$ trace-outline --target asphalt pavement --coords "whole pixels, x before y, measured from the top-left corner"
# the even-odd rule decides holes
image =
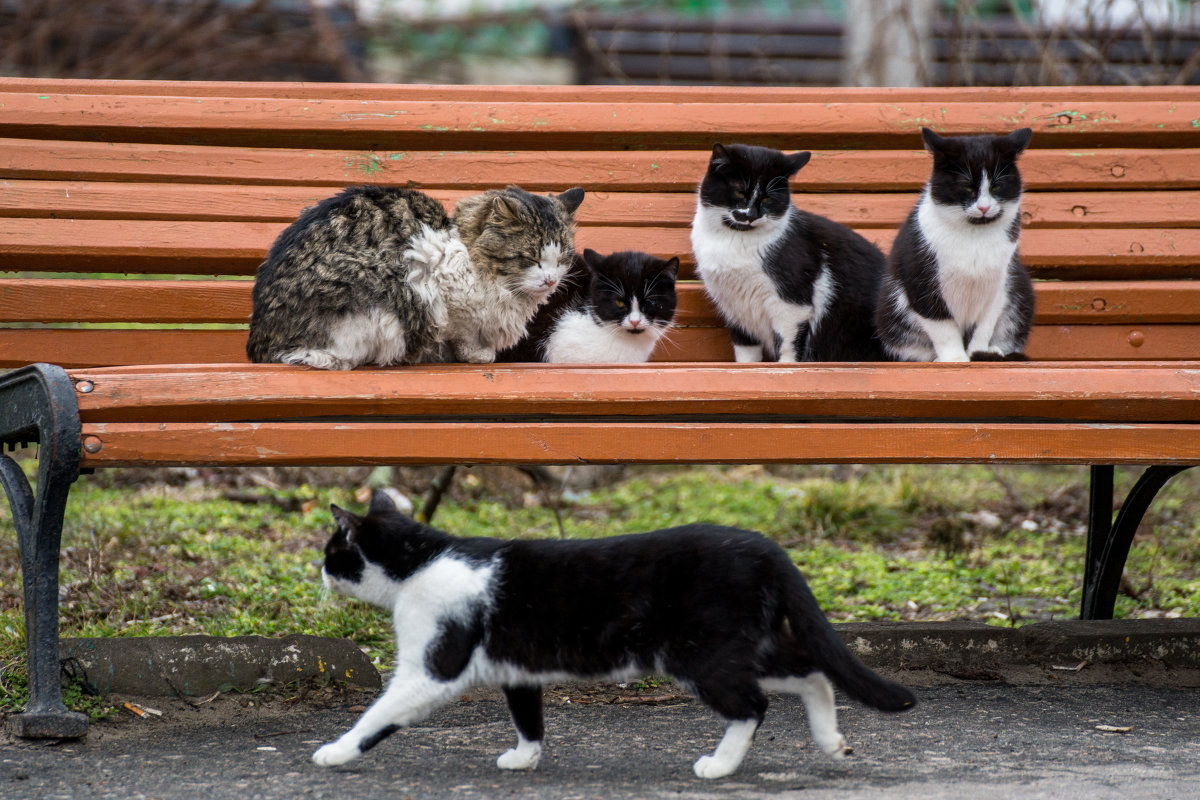
[[[317,768],[310,760],[314,748],[346,731],[373,692],[315,692],[302,699],[227,694],[197,706],[179,699],[145,698],[164,714],[95,724],[86,739],[59,743],[22,741],[0,732],[0,798],[74,799],[143,798],[238,798],[390,798],[513,798],[573,800],[577,798],[804,798],[990,799],[1093,798],[1195,800],[1200,790],[1200,690],[1178,686],[1041,682],[1024,686],[999,680],[953,680],[942,676],[915,686],[921,705],[904,714],[880,714],[839,697],[841,729],[855,751],[842,762],[830,761],[812,743],[799,699],[776,695],[742,769],[729,778],[708,782],[692,776],[691,762],[714,747],[721,730],[711,712],[670,684],[634,695],[613,685],[562,685],[546,692],[547,741],[536,772],[503,772],[494,761],[515,739],[502,699],[491,689],[472,692],[417,726],[396,733],[359,761],[338,769]]]

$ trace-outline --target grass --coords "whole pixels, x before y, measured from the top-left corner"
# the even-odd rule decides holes
[[[829,616],[838,621],[884,619],[974,619],[1004,625],[1077,616],[1083,562],[1087,471],[1082,468],[990,468],[981,466],[806,468],[738,467],[629,469],[620,482],[561,500],[562,529],[569,538],[607,536],[703,520],[758,529],[784,546],[808,578]],[[393,653],[388,615],[321,589],[317,563],[330,526],[329,502],[359,509],[354,480],[234,492],[218,475],[179,486],[124,481],[108,473],[80,479],[69,499],[61,565],[62,630],[63,636],[222,635],[307,633],[352,638],[386,669]],[[1183,473],[1160,495],[1131,553],[1116,616],[1200,616],[1200,474]],[[546,496],[515,471],[461,470],[453,492],[436,512],[435,524],[458,535],[556,537],[560,529]],[[24,638],[18,551],[6,504],[0,508],[0,712],[24,703]],[[99,716],[105,708],[75,691],[73,705]],[[1130,469],[1120,476],[1126,489],[1136,475]],[[420,494],[423,477],[404,489]]]

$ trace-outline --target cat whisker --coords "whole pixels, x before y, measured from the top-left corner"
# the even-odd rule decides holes
[[[786,185],[788,181],[787,177],[781,175],[774,178],[765,186],[765,193],[769,194],[777,189],[782,185]]]
[[[655,323],[655,328],[661,328],[659,335],[658,343],[655,347],[665,344],[670,345],[674,344],[672,334],[678,329],[671,321],[664,324]]]
[[[606,285],[619,295],[623,294],[622,287],[613,279],[607,275],[599,274],[598,277],[602,285]]]

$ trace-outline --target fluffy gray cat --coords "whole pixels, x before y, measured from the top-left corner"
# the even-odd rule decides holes
[[[460,200],[452,220],[438,201],[416,190],[360,185],[310,207],[278,237],[256,274],[247,355],[253,362],[280,362],[326,369],[352,369],[364,364],[389,365],[451,360],[484,363],[520,339],[539,305],[551,295],[570,265],[574,254],[575,212],[585,197],[580,187],[556,196],[538,196],[512,186]]]

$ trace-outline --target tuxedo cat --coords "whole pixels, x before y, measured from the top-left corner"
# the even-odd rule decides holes
[[[886,263],[883,254],[871,243],[843,225],[794,207],[788,181],[811,159],[808,151],[787,155],[778,150],[740,144],[716,145],[713,149],[708,169],[699,187],[697,207],[690,236],[699,274],[730,332],[736,361],[878,361],[886,358],[874,329],[875,304]]]
[[[476,684],[502,687],[517,731],[517,746],[498,757],[499,768],[532,769],[538,764],[543,736],[541,685],[576,677],[625,680],[651,672],[672,674],[726,721],[726,731],[715,751],[696,760],[693,771],[701,778],[719,778],[737,770],[767,709],[766,690],[798,693],[804,700],[814,740],[826,754],[841,759],[847,746],[837,727],[833,684],[866,705],[888,711],[903,711],[916,703],[909,689],[881,678],[858,660],[829,625],[803,578],[780,548],[758,534],[734,528],[699,524],[649,533],[592,540],[509,540],[453,537],[399,514],[385,494],[376,492],[366,518],[332,507],[338,528],[326,545],[323,578],[329,588],[392,611],[397,638],[397,665],[388,687],[345,735],[315,751],[313,761],[322,766],[340,765],[359,757],[402,726],[416,722]]]
[[[550,197],[534,195],[512,186],[459,200],[452,221],[438,201],[416,190],[371,186],[352,187],[307,209],[278,237],[256,274],[247,350],[250,361],[288,363],[326,369],[352,369],[363,364],[389,365],[451,360],[485,363],[520,339],[539,305],[551,295],[574,255],[574,213],[585,197],[578,188]]]
[[[1019,257],[1021,178],[1015,162],[1030,142],[1032,130],[1026,127],[1004,136],[943,137],[928,128],[921,128],[925,145],[934,158],[931,178],[913,211],[901,228],[894,242],[878,308],[877,326],[887,352],[898,360],[918,361],[1020,360],[1033,323],[1034,297],[1031,280]]]
[[[538,310],[524,338],[514,347],[497,355],[497,361],[541,361],[557,363],[639,363],[648,361],[656,346],[670,328],[676,305],[675,279],[679,263],[678,258],[663,260],[642,252],[624,251],[605,256],[587,248],[568,272],[562,287]]]

